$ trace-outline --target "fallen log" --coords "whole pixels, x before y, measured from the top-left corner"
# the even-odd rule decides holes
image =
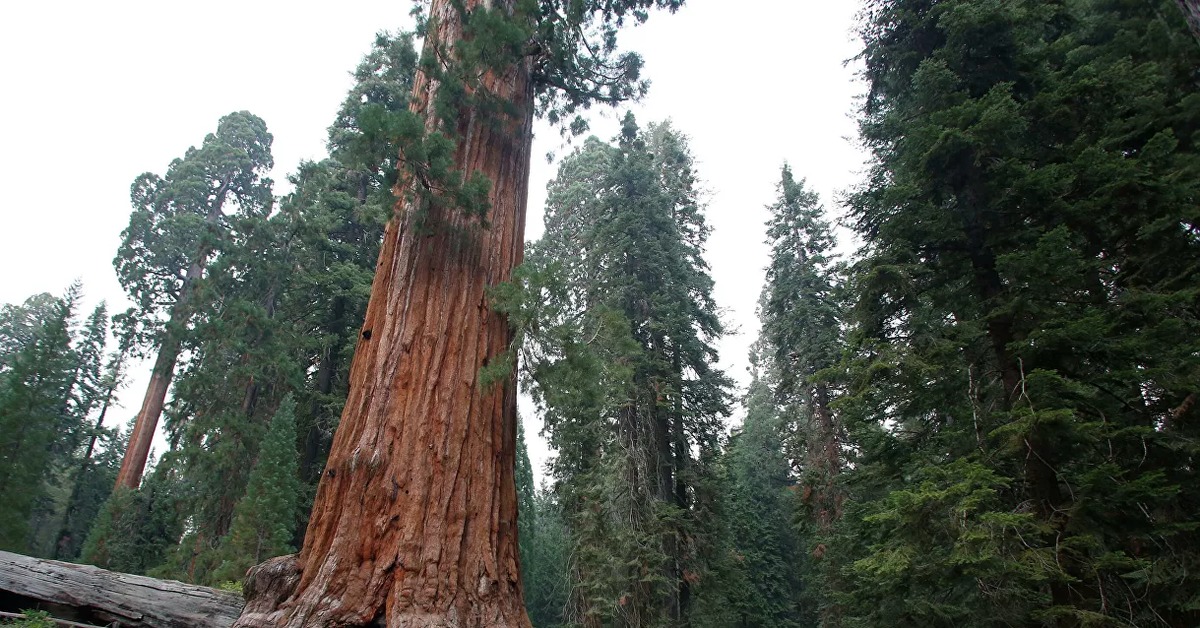
[[[205,587],[104,570],[96,567],[41,559],[0,551],[0,590],[29,599],[76,608],[91,614],[106,622],[116,622],[121,626],[131,628],[229,628],[238,617],[243,607],[243,600],[239,595]]]

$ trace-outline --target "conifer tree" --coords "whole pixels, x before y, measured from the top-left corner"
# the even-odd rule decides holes
[[[844,464],[844,433],[835,409],[839,394],[834,369],[844,353],[843,329],[847,317],[841,292],[843,266],[835,260],[835,240],[816,193],[806,189],[804,181],[797,181],[786,164],[777,187],[778,199],[768,207],[771,214],[767,224],[767,241],[772,250],[759,308],[766,369],[775,374],[773,392],[790,427],[789,447],[800,481],[800,494],[803,511],[801,528],[816,568],[808,573],[808,604],[824,599],[820,625],[829,627],[839,625],[836,606],[828,604],[830,597],[813,595],[817,589],[835,587],[839,568],[827,554],[833,527],[843,508],[844,492],[840,479]]]
[[[298,426],[304,440],[301,463],[302,476],[314,490],[347,393],[350,362],[364,316],[384,226],[396,200],[391,191],[398,175],[399,139],[390,131],[389,122],[407,110],[417,63],[412,32],[394,34],[380,33],[354,72],[355,82],[329,131],[329,159],[315,163],[303,163],[292,179],[296,191],[282,201],[282,210],[293,215],[298,237],[295,272],[284,308],[303,311],[312,355],[317,367],[305,397],[298,399]]]
[[[721,559],[709,581],[702,583],[698,626],[814,626],[814,613],[802,605],[801,596],[805,559],[793,525],[797,505],[793,475],[785,444],[790,432],[787,419],[774,398],[769,375],[764,367],[770,364],[760,342],[753,351],[762,355],[752,355],[752,379],[745,401],[746,414],[740,430],[732,436],[722,459],[724,474],[719,512],[723,528],[720,546]]]
[[[32,342],[44,322],[50,319],[59,304],[58,299],[49,293],[41,293],[30,297],[20,304],[5,304],[0,307],[0,372],[6,372],[12,368],[15,357],[21,350]]]
[[[721,332],[702,255],[706,231],[685,139],[664,123],[642,132],[629,115],[615,147],[591,138],[562,164],[558,178],[550,184],[546,231],[523,272],[524,290],[515,309],[528,338],[527,354],[535,396],[544,410],[551,442],[559,452],[554,471],[572,542],[572,600],[568,619],[590,626],[612,621],[643,625],[664,625],[684,620],[690,609],[691,587],[705,569],[700,558],[707,537],[697,489],[709,472],[703,459],[693,453],[715,450],[722,416],[727,412],[727,378],[711,365],[717,359],[711,343]]]
[[[273,165],[270,149],[272,139],[261,119],[247,112],[236,112],[221,118],[216,133],[208,135],[200,148],[190,148],[182,158],[174,160],[163,177],[148,172],[136,178],[130,192],[134,209],[114,263],[120,281],[138,307],[137,317],[147,328],[143,338],[156,352],[153,371],[117,481],[128,488],[138,487],[188,326],[198,307],[194,294],[212,256],[224,247],[232,228],[231,215],[265,215],[271,205],[271,181],[264,176]]]
[[[569,601],[570,587],[570,546],[569,532],[563,518],[561,509],[551,491],[542,488],[533,496],[533,513],[527,528],[523,528],[521,540],[523,550],[521,567],[526,606],[534,628],[555,628],[568,625],[565,614]]]
[[[186,517],[177,506],[180,483],[168,455],[163,457],[138,489],[128,489],[120,485],[102,505],[84,543],[80,558],[82,562],[115,571],[139,574],[156,574],[155,570],[165,563],[184,533]]]
[[[847,622],[868,625],[1108,625],[1181,626],[1196,623],[1197,589],[1184,578],[1171,578],[1196,569],[1196,545],[1187,532],[1196,503],[1190,436],[1174,419],[1193,411],[1187,402],[1195,387],[1179,375],[1195,372],[1196,274],[1196,172],[1194,67],[1200,54],[1169,2],[1131,3],[1097,0],[1068,3],[902,0],[871,3],[864,28],[866,77],[870,86],[861,129],[875,159],[871,175],[850,201],[856,227],[867,248],[857,268],[855,395],[843,403],[864,454],[856,463],[854,504],[842,536],[858,545],[848,571]]]
[[[521,599],[516,538],[516,501],[514,477],[516,403],[508,321],[489,307],[486,290],[509,279],[513,267],[520,262],[533,116],[538,109],[554,122],[593,102],[615,102],[644,92],[637,55],[615,55],[616,31],[625,21],[645,21],[649,7],[677,8],[678,0],[622,0],[617,2],[433,1],[423,25],[425,50],[407,115],[396,116],[389,126],[401,140],[400,200],[385,233],[366,315],[350,374],[350,391],[322,478],[299,558],[268,563],[258,574],[289,572],[300,578],[274,579],[249,601],[238,626],[344,624],[528,626]],[[376,530],[371,521],[397,521],[399,525]],[[463,473],[448,472],[469,460]]]
[[[28,321],[28,326],[19,331],[10,332],[15,341],[24,340],[6,360],[6,368],[0,375],[0,501],[5,505],[0,511],[0,548],[12,551],[28,551],[32,543],[30,518],[46,495],[47,484],[54,476],[54,464],[61,461],[61,454],[78,434],[80,426],[70,412],[75,378],[79,367],[78,356],[72,346],[72,334],[79,293],[78,286],[72,286],[64,297],[50,302],[40,295],[26,302],[33,311],[19,312],[6,308],[15,319]],[[46,318],[38,320],[31,317],[42,315]]]
[[[238,503],[229,537],[223,544],[222,553],[227,557],[215,575],[215,580],[240,580],[248,568],[267,558],[294,551],[290,544],[294,536],[297,519],[297,502],[300,492],[298,472],[298,453],[296,449],[295,402],[289,394],[282,400],[271,421],[270,427],[250,476],[245,495]]]

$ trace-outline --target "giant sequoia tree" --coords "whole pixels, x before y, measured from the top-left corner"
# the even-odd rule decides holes
[[[172,162],[164,178],[150,172],[137,177],[130,190],[134,208],[114,262],[119,280],[138,307],[137,315],[148,329],[148,341],[156,350],[154,367],[116,483],[133,489],[139,485],[182,346],[184,333],[196,310],[195,293],[211,257],[221,248],[231,231],[230,216],[266,214],[272,201],[270,180],[264,176],[273,164],[270,150],[272,138],[261,119],[243,110],[220,118],[217,131],[207,136],[200,148],[190,148],[183,157]]]
[[[385,233],[365,321],[351,370],[350,393],[319,488],[299,559],[272,562],[252,575],[252,591],[271,583],[269,594],[253,598],[238,625],[528,626],[522,605],[517,556],[514,471],[516,406],[508,321],[490,308],[486,289],[507,280],[521,257],[533,117],[538,108],[554,121],[596,101],[617,101],[640,93],[638,57],[614,54],[616,29],[627,20],[643,21],[652,6],[676,8],[676,0],[627,0],[615,2],[433,1],[425,25],[425,50],[407,115],[393,117],[391,130],[401,138],[401,172],[396,188],[400,200]]]

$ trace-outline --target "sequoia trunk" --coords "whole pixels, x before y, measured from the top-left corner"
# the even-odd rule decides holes
[[[299,559],[265,563],[239,626],[528,627],[518,570],[517,505],[514,476],[516,425],[515,373],[492,384],[480,381],[480,369],[504,358],[513,338],[506,318],[490,309],[487,288],[508,280],[514,266],[521,261],[531,145],[533,105],[529,63],[523,62],[483,75],[482,88],[513,105],[514,115],[497,118],[463,106],[457,113],[455,167],[465,177],[478,171],[490,179],[488,226],[453,208],[421,209],[421,189],[402,171],[395,214],[386,229],[366,316],[351,368],[349,394],[318,489]],[[428,45],[450,48],[463,37],[462,19],[452,0],[433,0]],[[439,82],[419,72],[410,108],[425,117],[427,130],[438,127],[432,105]],[[465,0],[467,11],[490,1]]]
[[[161,342],[143,402],[134,422],[134,426],[117,478],[116,487],[138,488],[143,474],[159,419],[163,410],[166,396],[172,380],[181,345],[180,335],[188,317],[189,300],[195,284],[203,273],[203,263],[199,261],[190,265],[178,299],[172,308],[171,315]]]
[[[194,261],[189,265],[166,326],[142,405],[135,418],[133,430],[117,476],[116,487],[138,488],[143,474],[159,419],[164,409],[166,395],[170,386],[182,344],[182,335],[191,313],[191,302],[197,283],[202,278],[207,261],[213,250],[211,243],[203,243],[200,248]],[[215,198],[205,218],[206,228],[216,230],[223,214],[223,207],[231,182],[226,179],[215,193]]]

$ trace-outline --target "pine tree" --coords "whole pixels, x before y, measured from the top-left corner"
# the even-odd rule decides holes
[[[155,569],[163,565],[183,534],[186,517],[177,506],[179,482],[169,458],[163,457],[138,489],[129,489],[120,485],[103,504],[83,545],[80,561],[110,570],[138,574],[155,574]]]
[[[546,231],[522,273],[524,293],[506,296],[526,333],[534,395],[544,411],[551,442],[559,452],[554,469],[559,497],[571,533],[573,586],[569,619],[589,626],[614,621],[643,625],[662,625],[682,620],[690,610],[691,588],[705,569],[700,558],[709,536],[697,490],[709,473],[703,452],[715,450],[727,404],[727,378],[712,366],[717,356],[710,343],[721,334],[702,251],[707,234],[685,139],[664,123],[641,132],[629,115],[615,147],[591,138],[562,164],[558,178],[550,185]]]
[[[803,535],[810,543],[809,553],[817,564],[808,575],[808,604],[822,600],[821,625],[827,627],[839,625],[838,608],[828,603],[830,595],[812,595],[819,589],[836,589],[838,566],[828,554],[831,532],[843,509],[844,490],[839,479],[844,466],[844,433],[835,409],[839,395],[836,368],[844,352],[843,329],[847,318],[841,289],[843,268],[834,255],[836,243],[816,193],[806,189],[804,182],[795,180],[789,167],[784,165],[777,189],[778,199],[768,208],[772,215],[767,224],[767,242],[772,249],[759,309],[767,370],[776,374],[773,393],[780,403],[790,431],[789,449],[799,473]]]
[[[850,201],[856,227],[867,248],[857,268],[855,395],[843,402],[861,452],[843,534],[856,558],[847,571],[847,623],[867,625],[1187,625],[1195,623],[1196,588],[1172,576],[1194,570],[1196,554],[1188,514],[1196,509],[1189,437],[1172,419],[1189,414],[1192,389],[1179,375],[1196,372],[1194,342],[1161,343],[1164,331],[1181,340],[1195,324],[1196,192],[1194,130],[1196,121],[1194,70],[1199,52],[1169,3],[928,1],[872,2],[864,28],[866,76],[870,85],[861,129],[876,159],[870,177]]]
[[[300,485],[298,473],[298,453],[296,449],[295,403],[290,394],[282,400],[271,421],[270,427],[250,476],[245,497],[238,503],[229,537],[222,545],[225,560],[215,575],[215,580],[240,580],[248,568],[270,557],[288,553],[295,550],[290,544],[295,532]]]
[[[555,628],[569,625],[564,618],[569,601],[570,587],[570,543],[569,532],[562,515],[561,508],[550,491],[543,489],[534,494],[532,524],[528,528],[528,542],[523,535],[521,541],[524,551],[521,565],[526,607],[534,628]]]
[[[9,333],[19,344],[6,360],[6,368],[0,375],[0,500],[6,505],[0,511],[0,548],[18,552],[29,551],[33,543],[30,519],[36,509],[45,510],[47,482],[52,481],[55,463],[59,463],[80,430],[70,410],[79,361],[71,342],[79,293],[78,286],[72,286],[65,296],[50,303],[43,296],[31,297],[23,313],[7,307],[14,319],[28,321],[23,330]],[[37,320],[32,317],[45,315],[45,319]]]
[[[522,422],[518,420],[517,429],[515,482],[518,502],[518,526],[520,559],[523,569],[530,561],[530,553],[537,541],[534,537],[534,531],[536,527],[536,507],[535,502],[536,490],[532,468],[524,436],[524,430]]]
[[[59,303],[57,298],[48,293],[41,293],[30,297],[21,304],[6,304],[0,307],[0,373],[10,370],[17,354],[34,340],[43,323],[51,318]]]
[[[722,459],[725,476],[719,509],[722,528],[721,559],[708,583],[702,583],[697,620],[698,626],[814,626],[814,614],[801,605],[801,579],[806,562],[793,525],[797,503],[791,466],[785,445],[790,430],[785,412],[781,412],[764,368],[770,362],[752,354],[752,380],[745,401],[746,415],[740,430],[732,436]]]

